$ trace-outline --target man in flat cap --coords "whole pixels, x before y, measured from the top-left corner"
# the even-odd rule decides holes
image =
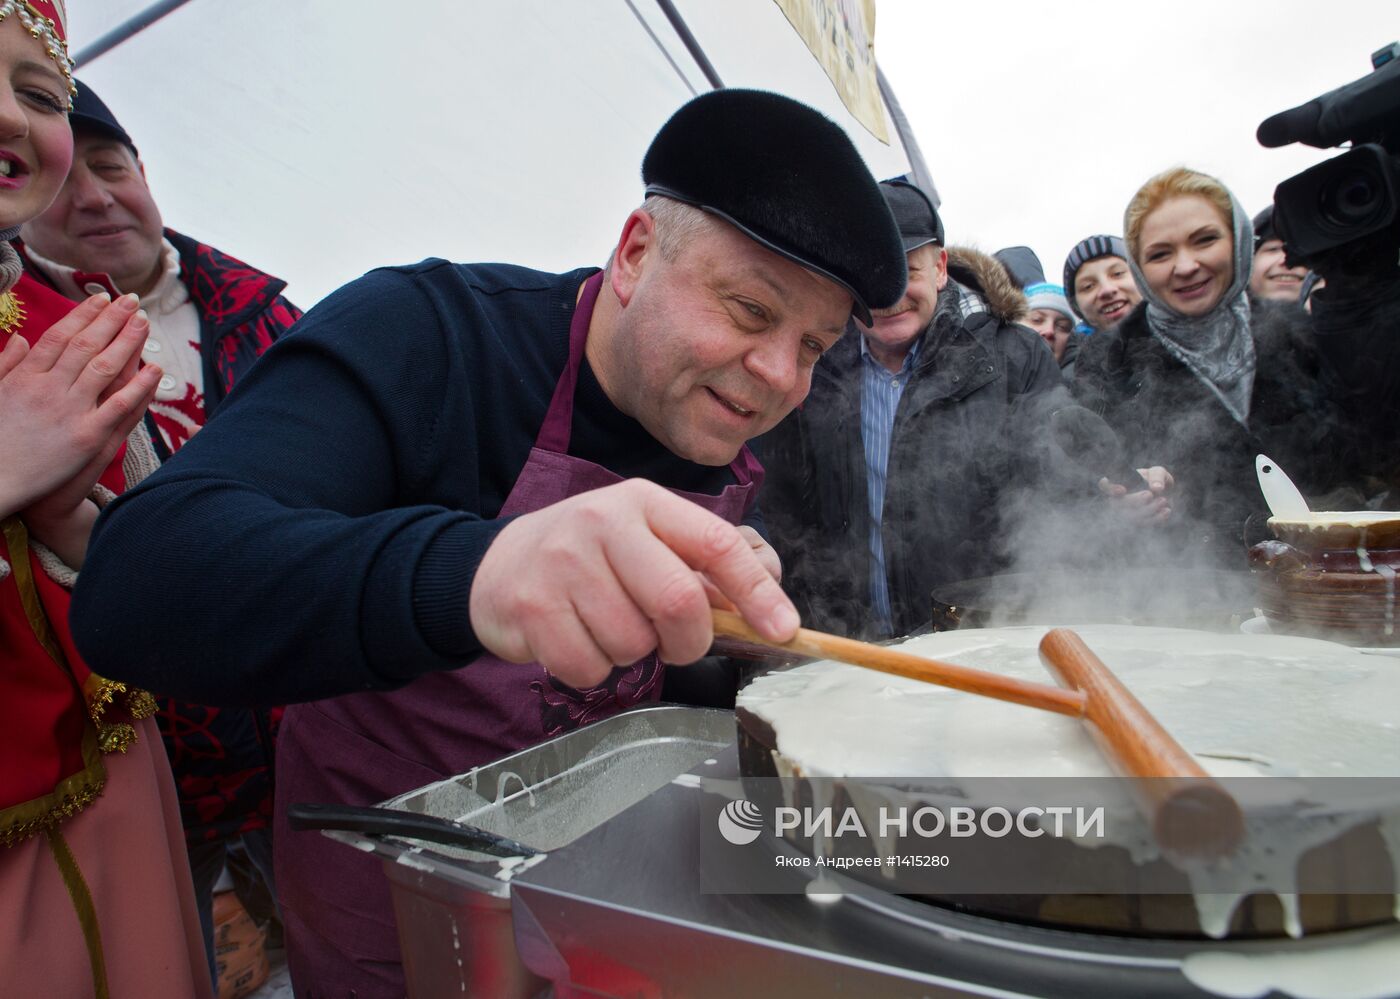
[[[387,886],[374,859],[285,827],[285,805],[303,801],[369,804],[449,776],[658,696],[665,664],[693,662],[711,646],[710,602],[728,600],[770,640],[791,638],[799,617],[779,586],[775,553],[746,526],[762,471],[744,443],[774,426],[807,394],[814,363],[840,339],[848,319],[897,302],[907,280],[900,237],[877,186],[844,132],[810,108],[771,93],[725,89],[684,105],[660,130],[642,164],[647,200],[628,215],[607,266],[551,275],[506,265],[454,264],[439,260],[374,271],[327,298],[270,351],[207,427],[165,468],[111,505],[97,532],[74,600],[77,640],[96,671],[203,703],[289,703],[278,756],[277,876],[295,985],[319,995],[402,996],[404,985]],[[186,612],[166,620],[157,609],[178,599]]]
[[[930,621],[930,597],[941,584],[997,572],[1004,564],[999,557],[1003,514],[1013,494],[1037,483],[1036,446],[1050,410],[1071,404],[1055,360],[1033,332],[1018,323],[1027,299],[1000,261],[972,250],[944,248],[944,228],[930,199],[901,178],[879,185],[898,223],[909,271],[908,290],[893,306],[880,309],[822,357],[807,402],[760,443],[768,473],[762,501],[771,536],[786,565],[784,584],[810,627],[879,640],[907,634]]]

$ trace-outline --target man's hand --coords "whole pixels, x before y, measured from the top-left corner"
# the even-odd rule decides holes
[[[771,576],[780,583],[782,579],[782,567],[780,558],[777,553],[754,528],[747,525],[740,525],[737,530]],[[714,607],[729,610],[735,609],[732,603],[702,573],[700,577],[705,588],[710,604]]]
[[[161,371],[153,365],[138,369],[141,349],[149,332],[149,322],[137,312],[137,298],[128,295],[109,303],[104,296],[91,297],[46,331],[31,349],[20,335],[11,336],[0,356],[0,516],[22,510],[37,523],[58,524],[79,510],[100,475],[139,420],[156,391]]]
[[[576,496],[517,519],[501,531],[484,556],[475,577],[469,603],[470,621],[485,649],[511,662],[539,661],[567,685],[584,688],[603,681],[614,665],[629,664],[656,650],[666,662],[689,663],[705,655],[713,640],[707,587],[738,610],[764,636],[779,643],[793,638],[800,619],[776,581],[776,556],[754,531],[741,529],[643,479],[631,480]]]
[[[1169,521],[1171,514],[1171,505],[1165,494],[1174,486],[1174,479],[1170,472],[1161,466],[1136,469],[1147,487],[1130,493],[1126,485],[1109,482],[1106,478],[1100,479],[1098,486],[1101,492],[1109,498],[1110,507],[1116,514],[1130,523],[1149,526],[1161,525]]]

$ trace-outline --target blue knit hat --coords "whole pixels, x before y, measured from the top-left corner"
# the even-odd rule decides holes
[[[1073,312],[1061,286],[1045,282],[1027,285],[1024,292],[1028,300],[1028,310],[1047,309],[1059,312],[1074,322],[1077,318]]]
[[[1074,288],[1077,271],[1086,263],[1103,256],[1115,256],[1127,261],[1129,256],[1125,242],[1121,237],[1101,234],[1088,237],[1081,241],[1072,248],[1065,262],[1063,274],[1063,291],[1075,315],[1082,319],[1083,315],[1080,311],[1075,297]]]

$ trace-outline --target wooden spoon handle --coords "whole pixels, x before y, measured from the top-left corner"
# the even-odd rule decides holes
[[[1077,691],[1013,679],[989,672],[922,657],[881,646],[806,629],[799,629],[796,638],[786,644],[765,640],[734,612],[716,609],[712,613],[714,633],[766,646],[845,663],[1080,718],[1085,714],[1086,695]]]
[[[1042,660],[1066,685],[1089,696],[1086,714],[1102,752],[1126,774],[1137,779],[1137,788],[1146,799],[1157,842],[1168,851],[1195,856],[1218,856],[1231,852],[1244,837],[1243,813],[1234,798],[1174,739],[1074,631],[1062,628],[1049,631],[1038,646]]]

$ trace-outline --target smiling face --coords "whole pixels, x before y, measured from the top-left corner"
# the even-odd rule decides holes
[[[872,310],[873,324],[870,328],[857,323],[871,351],[881,363],[896,371],[917,339],[929,325],[936,309],[939,292],[947,285],[947,251],[935,244],[926,244],[907,253],[908,281],[904,296],[891,308]]]
[[[1030,310],[1023,323],[1042,337],[1050,347],[1057,361],[1062,360],[1074,325],[1071,319],[1060,312],[1053,309],[1038,308]]]
[[[162,220],[145,180],[141,165],[127,145],[96,131],[82,130],[75,136],[73,165],[50,209],[24,227],[22,237],[39,255],[82,271],[109,274],[120,291],[146,294],[159,276],[162,245]]]
[[[1141,300],[1141,294],[1134,281],[1127,260],[1111,255],[1093,259],[1083,264],[1075,274],[1073,292],[1075,300],[1087,323],[1100,331],[1107,329],[1126,316]]]
[[[1264,240],[1255,252],[1250,280],[1250,289],[1257,297],[1297,303],[1300,297],[1302,284],[1308,272],[1306,267],[1287,267],[1284,244],[1277,238]]]
[[[841,336],[853,304],[845,289],[766,249],[731,226],[710,217],[669,257],[661,251],[653,218],[640,208],[629,216],[609,270],[606,289],[590,327],[586,357],[616,408],[633,417],[674,454],[701,464],[716,466],[731,463],[746,441],[770,430],[806,396],[815,362]]]
[[[0,227],[17,226],[39,214],[50,204],[63,182],[72,158],[72,139],[66,116],[68,85],[42,47],[21,25],[17,16],[0,23]]]
[[[1210,201],[1200,195],[1183,195],[1169,198],[1145,217],[1141,227],[1138,265],[1149,288],[1162,303],[1183,315],[1192,317],[1204,315],[1220,302],[1233,280],[1233,237],[1228,221]]]

